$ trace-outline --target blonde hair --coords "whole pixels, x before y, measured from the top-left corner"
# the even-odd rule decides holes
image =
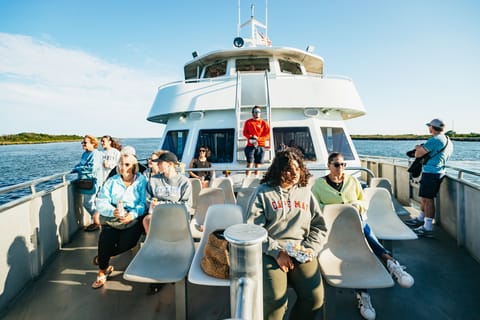
[[[119,165],[123,160],[123,159],[127,159],[131,161],[132,162],[133,170],[133,174],[135,174],[139,172],[139,167],[137,158],[132,154],[128,154],[121,154],[118,164],[116,169],[118,174],[120,174]]]
[[[84,136],[84,140],[86,138],[88,138],[93,145],[95,150],[96,149],[97,149],[99,144],[98,139],[94,136],[88,134]]]

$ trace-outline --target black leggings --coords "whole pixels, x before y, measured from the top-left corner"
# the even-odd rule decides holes
[[[132,248],[136,245],[143,231],[143,225],[141,219],[133,226],[127,229],[119,230],[120,229],[115,229],[107,225],[102,225],[102,230],[99,237],[98,244],[98,258],[99,268],[105,270],[109,265],[110,257],[115,256]]]

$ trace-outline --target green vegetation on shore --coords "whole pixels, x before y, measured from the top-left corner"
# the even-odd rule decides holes
[[[432,136],[429,135],[416,135],[412,134],[392,135],[384,135],[376,134],[374,135],[351,135],[351,138],[355,140],[425,140]],[[445,133],[453,140],[458,141],[480,141],[480,133],[458,134],[453,131],[449,131]]]
[[[84,136],[70,135],[52,135],[37,133],[31,133],[25,132],[23,133],[8,135],[4,135],[0,136],[0,145],[21,144],[51,143],[58,142],[68,142],[81,140]],[[351,135],[353,140],[427,140],[431,135],[416,135],[412,134],[392,135],[384,135],[377,134],[373,135]],[[458,134],[452,131],[448,131],[446,134],[453,140],[458,141],[480,141],[480,133]]]
[[[33,144],[42,143],[63,142],[80,141],[84,136],[70,135],[50,135],[46,134],[36,133],[23,132],[18,134],[8,135],[4,135],[0,136],[0,145],[21,144]]]

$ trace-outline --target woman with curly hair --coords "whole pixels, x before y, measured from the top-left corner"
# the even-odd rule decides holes
[[[266,229],[268,233],[267,241],[263,245],[263,281],[264,319],[282,319],[286,311],[288,302],[288,284],[294,289],[297,295],[297,300],[290,314],[290,319],[314,319],[319,312],[323,304],[323,286],[317,256],[323,243],[326,229],[324,220],[319,206],[308,186],[308,181],[311,176],[303,161],[302,157],[296,150],[288,148],[277,153],[272,164],[263,178],[246,211],[248,223],[254,223]],[[288,252],[292,255],[291,247],[306,253],[306,259],[299,259],[291,257]]]

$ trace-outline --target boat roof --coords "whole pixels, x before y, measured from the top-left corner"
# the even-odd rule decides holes
[[[323,69],[324,59],[317,55],[294,48],[286,47],[245,47],[241,48],[235,48],[224,50],[213,51],[195,58],[185,64],[185,69],[195,69],[198,67],[203,67],[219,61],[231,58],[271,56],[297,62],[303,64],[307,72],[308,73],[319,74],[323,74]]]

